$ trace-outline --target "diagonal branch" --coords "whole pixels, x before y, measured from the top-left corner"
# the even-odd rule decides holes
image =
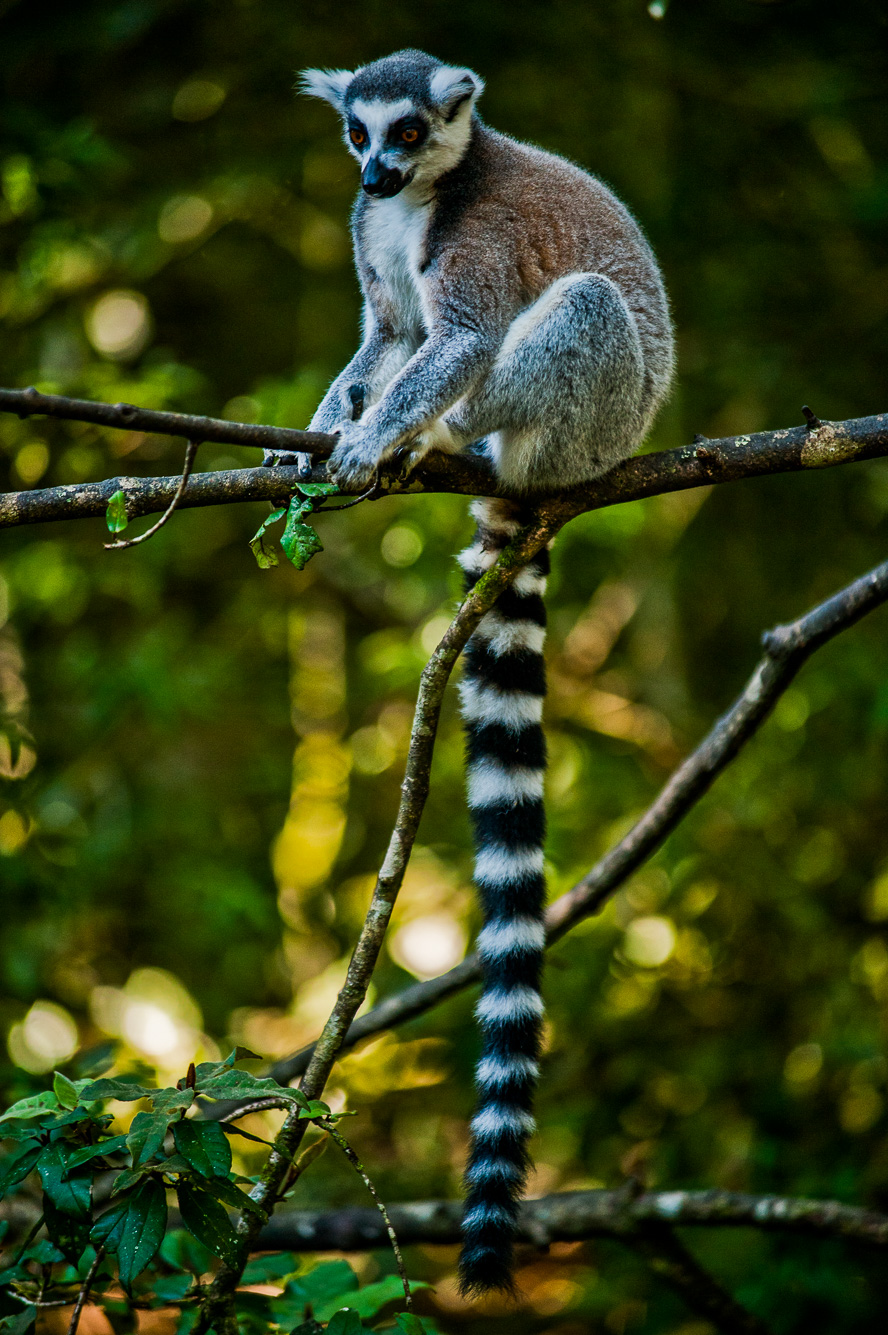
[[[626,1240],[648,1263],[653,1272],[673,1289],[693,1312],[711,1322],[722,1335],[768,1335],[769,1327],[739,1303],[697,1260],[668,1226],[658,1224],[637,1228],[626,1235]]]
[[[833,1201],[709,1190],[645,1191],[636,1196],[623,1189],[562,1192],[521,1202],[518,1226],[519,1241],[537,1246],[559,1241],[572,1242],[599,1237],[621,1237],[641,1226],[665,1225],[684,1228],[754,1228],[763,1232],[843,1239],[852,1244],[888,1248],[888,1216]],[[262,1229],[257,1244],[263,1249],[360,1252],[388,1246],[384,1223],[375,1209],[354,1207],[330,1212],[291,1210],[277,1213]],[[455,1200],[425,1200],[387,1206],[390,1218],[402,1246],[421,1244],[450,1245],[461,1243],[462,1202]]]
[[[534,520],[518,534],[470,591],[421,675],[401,798],[393,832],[347,972],[346,979],[307,1066],[300,1088],[309,1099],[319,1099],[358,1009],[363,1004],[410,856],[429,789],[432,756],[443,696],[451,671],[470,635],[519,570],[553,537],[562,523],[542,506]],[[270,1214],[281,1196],[292,1163],[308,1125],[297,1104],[287,1115],[277,1136],[260,1179],[250,1196],[260,1209]],[[249,1211],[237,1223],[242,1252],[240,1265],[223,1265],[206,1294],[193,1335],[202,1335],[226,1312],[250,1250],[254,1249],[261,1226],[259,1212]]]
[[[547,915],[548,942],[552,943],[585,918],[597,913],[627,878],[656,851],[761,726],[804,663],[814,652],[888,599],[888,561],[869,572],[794,622],[766,632],[763,638],[765,652],[738,698],[674,773],[656,799],[630,831],[575,887],[552,904]],[[342,1045],[343,1051],[372,1035],[394,1027],[421,1014],[480,979],[480,965],[474,953],[445,975],[408,987],[355,1021]],[[307,1068],[313,1050],[311,1046],[275,1064],[271,1075],[284,1085]]]

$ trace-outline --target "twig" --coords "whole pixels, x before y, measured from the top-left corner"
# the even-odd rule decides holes
[[[0,411],[14,413],[22,418],[37,414],[65,420],[82,421],[117,429],[141,431],[220,443],[234,444],[288,452],[311,452],[321,457],[330,453],[335,444],[335,438],[324,433],[241,423],[201,416],[143,409],[127,403],[111,404],[42,393],[31,387],[24,390],[0,389]]]
[[[68,1328],[67,1335],[76,1335],[82,1311],[87,1300],[93,1282],[104,1254],[104,1247],[99,1247],[94,1260],[85,1277],[77,1298]]]
[[[127,540],[122,540],[104,544],[106,550],[120,550],[137,546],[151,537],[161,528],[165,525],[178,506],[183,496],[196,459],[199,441],[188,439],[181,478],[177,489],[169,505],[158,520],[148,529],[137,537]]]
[[[536,519],[511,542],[468,594],[421,675],[400,804],[388,849],[376,882],[362,930],[348,966],[346,979],[311,1057],[301,1087],[308,1099],[320,1098],[350,1026],[365,997],[410,856],[429,787],[432,754],[444,692],[453,667],[468,638],[514,576],[556,533],[562,520],[543,503]],[[251,1194],[254,1201],[268,1212],[274,1207],[308,1124],[295,1106],[285,1119],[261,1177]],[[243,1271],[243,1262],[238,1266],[224,1265],[217,1274],[205,1298],[192,1335],[203,1335],[219,1318]],[[249,1212],[238,1221],[243,1261],[254,1244],[261,1226],[256,1212]]]
[[[237,1106],[236,1110],[218,1119],[222,1124],[230,1123],[252,1113],[277,1109],[292,1109],[293,1103],[292,1099],[276,1098],[272,1096],[249,1103]]]
[[[807,659],[818,649],[888,599],[888,561],[864,575],[793,623],[767,631],[763,637],[765,652],[738,698],[673,774],[651,806],[616,846],[603,856],[580,882],[550,906],[546,919],[548,944],[557,940],[581,920],[598,912],[615,891],[655,852],[761,726]],[[480,965],[474,953],[443,976],[413,985],[383,1002],[354,1022],[342,1044],[342,1051],[373,1035],[416,1017],[480,979]],[[308,1068],[314,1049],[312,1045],[273,1065],[272,1077],[284,1085]]]
[[[668,1226],[660,1224],[645,1226],[627,1234],[625,1240],[646,1259],[652,1270],[680,1295],[691,1310],[713,1323],[723,1335],[769,1335],[770,1328],[738,1302],[695,1258]]]
[[[413,1311],[413,1302],[406,1270],[397,1237],[385,1205],[360,1160],[352,1147],[337,1129],[335,1122],[327,1119],[317,1119],[316,1124],[322,1129],[326,1131],[343,1152],[364,1183],[376,1206],[377,1210],[382,1218],[391,1247],[394,1254],[405,1297],[405,1303],[408,1311]]]
[[[573,1242],[598,1237],[620,1237],[633,1228],[656,1223],[685,1228],[752,1228],[764,1232],[842,1239],[852,1244],[888,1249],[888,1216],[834,1201],[709,1190],[645,1191],[633,1198],[621,1189],[558,1193],[521,1203],[518,1225],[518,1240],[533,1244],[542,1233],[551,1241]],[[374,1250],[386,1246],[386,1234],[375,1209],[351,1208],[332,1212],[285,1211],[275,1214],[262,1229],[256,1244],[262,1249],[294,1249],[314,1252]],[[449,1245],[461,1242],[462,1202],[439,1199],[388,1205],[389,1216],[402,1246],[421,1244]]]

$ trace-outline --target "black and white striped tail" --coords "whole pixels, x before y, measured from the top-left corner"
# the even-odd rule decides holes
[[[476,1012],[482,1031],[482,1051],[476,1074],[478,1097],[466,1176],[467,1193],[460,1264],[460,1283],[465,1294],[512,1288],[513,1247],[518,1209],[529,1165],[526,1143],[535,1126],[532,1114],[543,1009],[540,993],[545,889],[543,872],[545,743],[541,723],[545,689],[543,646],[545,631],[544,593],[550,558],[544,549],[523,569],[485,617],[467,645],[461,691],[468,750],[468,792],[476,845],[475,877],[482,903],[484,924],[477,943],[483,967],[483,988]],[[509,502],[481,499],[472,504],[478,527],[474,543],[459,557],[470,589],[519,528],[519,507]]]

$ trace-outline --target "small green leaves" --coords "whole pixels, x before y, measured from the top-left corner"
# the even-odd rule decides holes
[[[86,1085],[81,1092],[81,1097],[84,1101],[89,1102],[107,1099],[129,1102],[156,1096],[159,1091],[130,1082],[117,1079],[102,1078]]]
[[[336,1312],[331,1318],[327,1326],[327,1335],[362,1335],[363,1329],[362,1323],[358,1312],[349,1308],[343,1308]]]
[[[211,1194],[184,1180],[177,1187],[177,1195],[182,1219],[188,1230],[214,1254],[230,1265],[235,1265],[239,1258],[239,1241],[226,1211]]]
[[[91,1178],[87,1176],[69,1175],[70,1167],[64,1142],[59,1141],[44,1148],[36,1164],[46,1195],[61,1212],[72,1215],[88,1215],[91,1201]]]
[[[150,1263],[163,1240],[167,1218],[166,1198],[162,1184],[155,1178],[147,1178],[137,1189],[120,1201],[102,1216],[92,1230],[91,1236],[94,1243],[104,1245],[107,1251],[117,1253],[120,1281],[127,1292],[131,1292],[132,1282]]]
[[[0,1175],[0,1198],[6,1195],[12,1187],[23,1181],[34,1168],[42,1152],[42,1146],[33,1142],[27,1142],[14,1154],[3,1161],[3,1171]]]
[[[131,1153],[134,1167],[151,1161],[161,1149],[169,1126],[170,1117],[166,1114],[139,1112],[132,1121],[129,1132],[126,1138],[126,1143]]]
[[[129,522],[126,510],[126,498],[124,490],[118,489],[109,500],[106,510],[105,516],[107,528],[113,535],[122,531],[127,527]]]
[[[12,1120],[20,1120],[41,1117],[47,1113],[57,1110],[60,1102],[54,1092],[45,1091],[41,1093],[25,1098],[15,1103],[0,1116],[0,1124]]]
[[[71,1111],[78,1106],[79,1099],[78,1088],[70,1079],[60,1072],[54,1072],[53,1089],[60,1106]]]
[[[203,1122],[184,1120],[174,1123],[173,1133],[177,1150],[203,1178],[226,1177],[231,1169],[232,1157],[230,1145],[221,1126],[215,1121]]]
[[[272,1097],[304,1104],[307,1100],[298,1091],[283,1087],[269,1077],[257,1077],[248,1072],[231,1069],[226,1069],[205,1080],[199,1078],[198,1087],[202,1096],[223,1100],[240,1100],[265,1098]]]
[[[333,483],[296,483],[298,495],[294,495],[287,509],[277,509],[264,521],[249,543],[260,568],[269,568],[278,564],[277,555],[266,539],[266,530],[286,515],[286,524],[280,540],[281,547],[288,559],[300,570],[304,568],[311,556],[324,549],[317,534],[305,518],[318,508],[324,497],[338,494],[338,489]]]
[[[273,511],[263,522],[251,540],[249,545],[260,568],[266,569],[279,565],[278,555],[267,541],[264,535],[269,527],[283,519],[286,513],[286,509],[280,508]]]

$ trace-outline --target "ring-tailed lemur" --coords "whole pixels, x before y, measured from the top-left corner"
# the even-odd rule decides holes
[[[395,450],[481,448],[515,502],[476,500],[477,536],[460,560],[471,587],[519,525],[530,496],[591,479],[637,449],[668,390],[673,372],[673,342],[665,290],[651,249],[627,210],[600,181],[566,160],[498,134],[480,122],[473,105],[484,85],[475,73],[408,49],[350,72],[309,70],[302,77],[302,91],[329,101],[343,118],[346,145],[360,164],[362,185],[353,214],[355,258],[365,298],[364,342],[327,392],[309,428],[339,434],[329,473],[342,484],[363,485]],[[512,1250],[519,1199],[526,1179],[542,1014],[539,988],[543,945],[544,607],[548,552],[543,551],[520,572],[467,645],[462,697],[468,740],[468,788],[477,846],[476,875],[485,921],[478,941],[485,981],[477,1012],[483,1032],[460,1271],[465,1292],[512,1287]]]

